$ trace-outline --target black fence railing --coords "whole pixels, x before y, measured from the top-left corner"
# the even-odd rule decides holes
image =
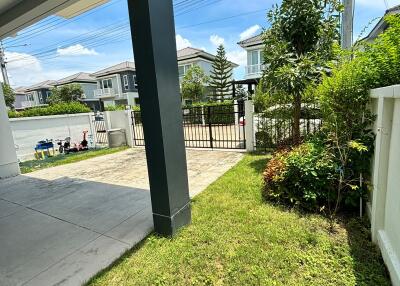
[[[293,143],[293,113],[291,107],[285,106],[277,106],[270,110],[254,114],[255,146],[254,146],[256,150],[268,150],[283,147],[290,147]],[[310,135],[321,129],[322,121],[319,107],[314,104],[303,104],[301,111],[300,122],[300,137],[305,138]]]
[[[196,106],[186,107],[182,109],[185,144],[186,147],[193,148],[229,149],[245,149],[245,128],[243,124],[244,114],[241,102],[237,104],[223,104],[204,106]],[[145,146],[141,114],[140,111],[132,111],[132,116],[134,140],[136,146]]]

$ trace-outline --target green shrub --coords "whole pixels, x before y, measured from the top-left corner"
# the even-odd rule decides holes
[[[213,124],[234,124],[235,122],[234,106],[232,101],[226,101],[222,102],[218,102],[196,103],[189,106],[185,106],[182,108],[190,113],[185,113],[185,121],[192,123],[201,124],[203,119],[201,114],[204,114],[204,119],[206,124],[210,123]]]
[[[314,143],[305,143],[290,150],[278,151],[268,163],[264,173],[264,178],[265,186],[263,194],[266,199],[282,202],[291,205],[295,205],[307,210],[314,211],[319,211],[330,207],[331,203],[336,199],[336,193],[334,188],[335,168],[334,158],[321,145]]]
[[[67,103],[60,103],[44,107],[38,107],[29,109],[22,111],[9,111],[8,114],[9,118],[30,117],[42,116],[57,115],[67,114],[86,113],[91,112],[90,108],[83,104],[78,102],[71,102]]]
[[[113,111],[126,110],[126,106],[124,105],[110,105],[105,107],[105,111]]]

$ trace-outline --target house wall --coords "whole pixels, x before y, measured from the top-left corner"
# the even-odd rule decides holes
[[[82,87],[85,97],[86,95],[86,99],[94,99],[94,92],[97,88],[97,83],[77,83]]]
[[[135,88],[133,77],[135,74],[136,76],[136,72],[132,71],[125,71],[127,72],[122,72],[119,74],[121,82],[122,87],[122,91],[123,93],[132,92],[137,92],[137,88]],[[124,75],[127,75],[128,81],[128,87],[126,88],[124,84],[124,80],[123,79]]]
[[[26,95],[24,94],[16,94],[15,97],[14,108],[17,109],[21,109],[22,107],[22,102],[26,101]]]
[[[371,214],[371,224],[372,240],[378,244],[385,262],[389,271],[393,285],[400,286],[400,224],[398,223],[400,216],[400,194],[398,186],[400,185],[400,177],[398,173],[400,169],[400,135],[400,85],[371,90],[371,95],[373,102],[372,107],[376,110],[377,116],[375,127],[376,135],[372,183],[373,187]]]
[[[59,115],[22,118],[14,118],[9,120],[15,144],[17,148],[17,155],[19,160],[23,160],[32,159],[34,154],[34,147],[38,141],[48,139],[64,139],[71,136],[72,142],[80,142],[82,139],[82,133],[85,129],[89,131],[88,135],[92,134],[90,113],[85,113],[83,114]]]

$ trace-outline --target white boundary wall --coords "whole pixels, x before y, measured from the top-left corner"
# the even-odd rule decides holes
[[[107,130],[112,129],[120,128],[125,130],[126,137],[126,141],[129,147],[134,147],[133,138],[132,122],[131,115],[131,110],[121,110],[119,111],[107,111],[103,114],[105,114],[105,119]]]
[[[83,137],[83,131],[87,130],[89,135],[93,135],[93,130],[90,113],[84,113],[80,114],[58,115],[18,118],[9,119],[14,140],[17,150],[17,155],[19,160],[28,160],[33,158],[35,145],[39,140],[51,139],[55,140],[60,139],[64,139],[67,137],[71,137],[71,142],[81,142]]]
[[[379,245],[384,260],[389,270],[393,285],[400,286],[400,178],[400,85],[371,90],[372,106],[372,110],[377,116],[376,122],[374,126],[376,135],[374,161],[373,164],[373,177],[372,181],[373,185],[372,202],[369,206],[369,210],[371,221],[372,240]]]

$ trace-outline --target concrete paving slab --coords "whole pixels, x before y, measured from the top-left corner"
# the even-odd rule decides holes
[[[17,285],[79,285],[110,264],[126,250],[137,244],[153,230],[153,225],[145,153],[143,149],[132,149],[72,164],[60,166],[0,181],[0,286]],[[234,152],[187,150],[190,195],[193,196],[202,191],[212,182],[233,166],[242,158],[243,154]]]
[[[26,208],[14,214],[0,219],[0,228],[1,232],[0,239],[0,285],[20,285],[50,266],[64,258],[91,241],[97,238],[99,234],[72,224],[59,220],[47,215]]]
[[[149,207],[132,216],[117,226],[105,233],[105,235],[126,243],[133,247],[138,243],[145,238],[144,234],[150,233],[153,229],[153,220],[151,207]]]
[[[151,205],[150,192],[146,190],[125,187],[93,182],[87,182],[78,186],[74,191],[64,196],[55,198],[32,206],[35,209],[53,216],[61,218],[75,224],[78,224],[97,232],[103,233],[114,227],[134,214]]]
[[[7,201],[0,199],[0,218],[2,218],[11,215],[19,210],[23,209],[22,208],[22,207],[14,203],[11,203]]]
[[[126,244],[105,236],[101,236],[83,247],[61,261],[55,264],[45,271],[41,273],[25,284],[31,286],[55,285],[72,286],[80,285],[86,282],[100,270],[105,268],[122,255],[125,251],[129,250],[130,246]]]

